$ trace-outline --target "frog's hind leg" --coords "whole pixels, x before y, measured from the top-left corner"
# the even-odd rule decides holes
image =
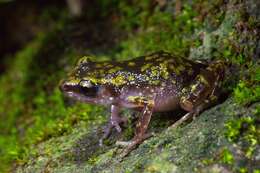
[[[181,97],[180,104],[183,109],[187,111],[188,111],[188,113],[184,115],[181,119],[174,123],[171,127],[176,127],[188,119],[192,117],[194,118],[203,110],[207,108],[212,105],[216,104],[219,93],[218,94],[220,80],[221,81],[223,78],[223,62],[219,61],[215,61],[217,62],[211,64],[210,66],[203,70],[201,70],[201,73],[196,77],[194,82],[188,87],[186,93]]]
[[[119,115],[120,111],[120,107],[119,107],[115,105],[111,105],[111,115],[108,123],[104,130],[104,133],[102,137],[99,141],[99,145],[102,146],[103,144],[103,140],[107,138],[108,138],[108,137],[111,133],[112,129],[115,128],[119,134],[122,130],[120,126],[121,123],[127,123],[127,118],[121,117]]]

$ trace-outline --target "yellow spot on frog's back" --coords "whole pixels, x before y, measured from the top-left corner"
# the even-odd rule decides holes
[[[96,66],[94,67],[98,68],[102,68],[104,66],[102,64],[98,63],[94,65]]]
[[[188,75],[192,75],[193,74],[193,70],[194,69],[190,68],[188,70]]]
[[[145,57],[146,62],[147,61],[157,58],[157,55],[149,55]]]
[[[147,56],[145,58],[146,61],[152,60],[154,57],[151,55]]]
[[[169,75],[168,69],[167,68],[167,64],[165,63],[160,63],[161,74],[164,79],[168,79]]]
[[[126,100],[134,102],[135,101],[139,98],[141,97],[139,96],[130,96],[126,98],[128,99]]]
[[[187,93],[188,89],[187,88],[183,88],[181,92],[183,93]]]
[[[78,65],[89,62],[90,60],[91,62],[91,57],[87,56],[83,56],[82,59],[81,57],[77,63],[77,65]]]
[[[152,79],[151,84],[156,85],[157,85],[162,81],[158,80],[153,80]]]
[[[148,81],[150,80],[149,76],[145,76],[145,80]]]
[[[194,93],[194,92],[198,86],[200,84],[197,83],[191,86],[191,92]]]
[[[186,70],[185,66],[181,65],[179,65],[179,69],[181,72],[185,70]]]
[[[151,76],[154,77],[158,76],[159,74],[159,70],[157,66],[153,66],[152,68],[151,66]]]
[[[197,77],[199,77],[199,81],[204,84],[209,85],[208,81],[206,80],[204,76],[200,75]]]
[[[172,63],[171,65],[170,63],[169,68],[174,71],[175,69],[175,67]]]
[[[72,78],[72,77],[68,79],[67,82],[67,83],[71,85],[75,85],[79,83],[80,81],[80,79],[76,78]]]
[[[102,69],[103,68],[113,68],[114,66],[114,65],[107,62],[102,62],[104,63],[100,63]]]
[[[98,84],[105,84],[110,83],[110,80],[105,78],[102,78],[98,80]]]
[[[111,83],[117,86],[119,86],[125,84],[127,81],[124,76],[120,75],[117,76],[113,78],[112,77]]]
[[[146,64],[141,67],[141,70],[142,72],[145,71],[151,67],[153,65],[150,63],[148,63]]]
[[[97,78],[93,77],[85,77],[82,79],[87,80],[91,81],[93,84],[98,84],[99,82],[99,80]]]
[[[211,101],[217,100],[217,96],[213,95],[211,95],[210,98]]]
[[[170,64],[175,62],[175,59],[173,58],[171,58],[164,61],[167,61],[167,63],[171,63]]]
[[[122,67],[116,66],[117,67],[113,67],[107,71],[109,72],[107,73],[114,73],[120,70],[122,70]]]
[[[185,66],[181,65],[177,65],[179,66],[174,66],[174,68],[170,67],[170,69],[174,71],[177,75],[180,75],[180,73],[186,70]]]
[[[162,55],[165,56],[169,56],[167,57],[172,56],[171,53],[167,52],[163,52]]]
[[[159,57],[155,60],[158,62],[160,62],[164,61],[164,57]]]
[[[98,69],[97,71],[96,69],[94,73],[98,75],[104,76],[105,74],[105,73],[104,69]]]
[[[185,62],[185,66],[190,67],[192,67],[192,64],[189,62]]]
[[[176,85],[176,80],[172,80],[172,82],[171,80],[172,84]]]
[[[108,68],[112,68],[115,67],[111,64],[108,64],[104,66]]]
[[[128,66],[135,66],[136,65],[135,62],[128,62]]]
[[[129,75],[128,78],[129,81],[131,81],[135,80],[135,77],[133,75]]]
[[[149,106],[153,106],[154,104],[154,100],[148,98],[144,96],[130,96],[126,98],[128,99],[127,100],[131,102],[133,102],[138,105],[141,106],[145,104],[147,104]]]

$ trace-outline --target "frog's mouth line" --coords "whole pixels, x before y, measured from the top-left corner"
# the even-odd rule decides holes
[[[82,92],[81,88],[80,87],[76,85],[71,85],[63,84],[60,86],[60,90],[67,96],[72,98],[73,99],[84,102],[88,102],[95,103],[95,94],[90,94],[85,91],[86,92]]]
[[[92,100],[88,97],[87,97],[83,94],[71,91],[67,91],[69,92],[65,92],[65,95],[69,97],[73,98],[79,101],[83,101],[86,102]]]

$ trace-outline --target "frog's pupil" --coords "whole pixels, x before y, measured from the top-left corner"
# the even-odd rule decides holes
[[[90,96],[96,96],[97,93],[99,88],[98,86],[86,87],[80,86],[80,89],[81,93],[85,94],[84,95],[89,97]]]

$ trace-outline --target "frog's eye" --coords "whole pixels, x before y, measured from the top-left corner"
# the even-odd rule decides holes
[[[82,82],[81,80],[79,84],[80,88],[80,92],[86,96],[91,97],[96,96],[98,92],[99,88],[98,86],[92,83],[91,82],[91,81],[86,80],[82,80]]]

